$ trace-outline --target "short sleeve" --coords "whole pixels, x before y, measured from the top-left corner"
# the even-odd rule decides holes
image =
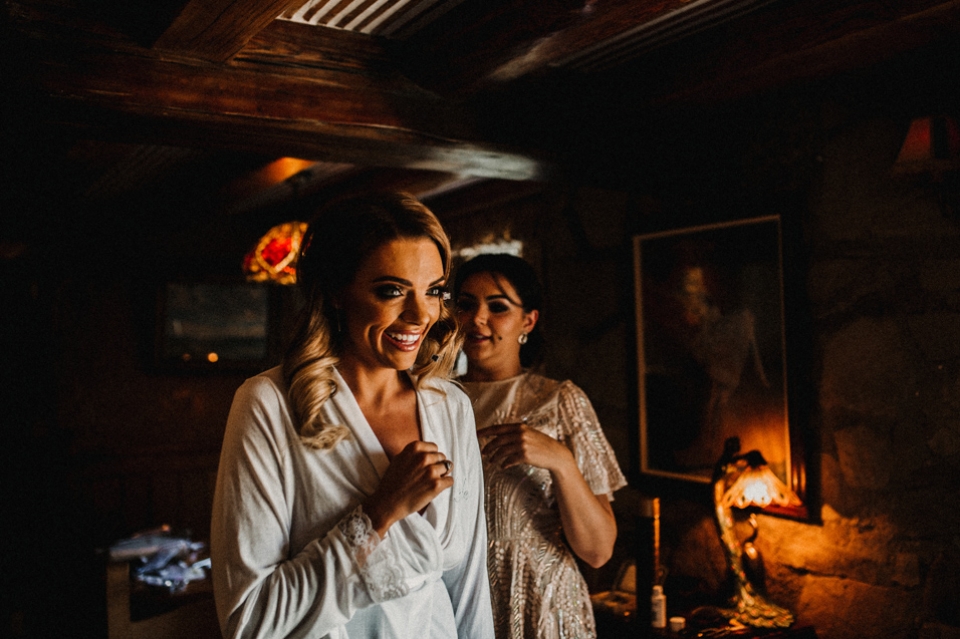
[[[574,454],[578,466],[592,492],[598,495],[604,494],[612,497],[613,493],[627,484],[613,451],[601,428],[595,412],[586,394],[577,386],[567,380],[558,390],[558,407],[560,427],[567,444]]]

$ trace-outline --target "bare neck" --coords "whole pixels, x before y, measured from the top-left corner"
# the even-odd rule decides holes
[[[383,367],[371,368],[347,357],[341,359],[337,368],[359,404],[363,406],[380,407],[387,405],[400,395],[410,392],[413,388],[410,379],[406,372]]]
[[[482,382],[499,381],[515,377],[523,372],[519,359],[517,361],[505,366],[495,367],[484,367],[469,363],[467,373],[463,376],[463,380],[467,382]]]

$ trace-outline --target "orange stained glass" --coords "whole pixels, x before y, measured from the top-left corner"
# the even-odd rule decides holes
[[[291,221],[274,226],[260,239],[256,245],[243,259],[243,270],[248,281],[270,281],[285,285],[295,284],[296,280],[296,260],[304,233],[307,227],[307,222]]]

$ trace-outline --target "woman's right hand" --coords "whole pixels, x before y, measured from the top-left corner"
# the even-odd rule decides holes
[[[413,513],[421,511],[441,492],[451,487],[454,481],[449,468],[451,464],[434,443],[416,440],[410,443],[392,460],[377,489],[363,505],[363,510],[382,539],[392,524]]]

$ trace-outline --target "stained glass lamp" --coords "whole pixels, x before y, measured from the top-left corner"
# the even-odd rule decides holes
[[[307,222],[291,221],[274,226],[261,238],[253,249],[244,256],[242,267],[248,281],[261,282],[268,281],[284,285],[294,284],[296,280],[296,261],[303,235],[307,228]]]
[[[789,627],[794,621],[793,613],[765,599],[757,584],[751,583],[744,563],[760,564],[759,553],[753,543],[758,534],[758,524],[755,511],[773,504],[784,506],[797,506],[801,501],[771,470],[760,452],[755,450],[739,455],[740,444],[738,438],[729,438],[726,443],[724,452],[714,470],[714,501],[717,527],[729,567],[734,577],[734,592],[730,607],[720,611],[728,618],[752,627],[781,628]],[[752,534],[746,541],[741,542],[735,532],[733,509],[748,510]]]

